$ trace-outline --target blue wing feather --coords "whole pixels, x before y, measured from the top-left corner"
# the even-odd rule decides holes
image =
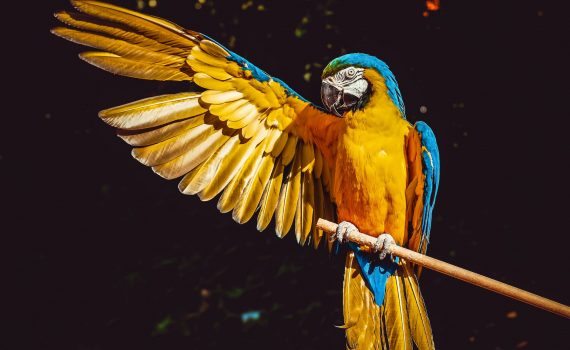
[[[429,240],[432,222],[432,216],[439,187],[440,173],[440,159],[439,152],[435,136],[431,128],[425,122],[419,121],[414,126],[421,138],[422,152],[422,167],[425,178],[423,202],[422,227],[422,237],[419,248],[419,252],[425,252]]]

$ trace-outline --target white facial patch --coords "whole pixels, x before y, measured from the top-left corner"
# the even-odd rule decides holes
[[[329,83],[331,85],[344,88],[359,80],[366,82],[363,78],[364,68],[349,67],[335,73],[335,74],[324,79],[323,82]]]
[[[344,87],[343,90],[345,92],[355,96],[362,96],[366,91],[368,87],[368,82],[364,79],[360,79],[356,81],[355,81],[349,85]]]

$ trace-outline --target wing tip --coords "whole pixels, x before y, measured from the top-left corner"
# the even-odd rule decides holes
[[[50,33],[57,36],[62,38],[67,39],[61,32],[64,30],[69,29],[67,28],[62,26],[58,26],[50,29]],[[54,16],[56,15],[55,13]]]
[[[68,12],[64,10],[61,10],[54,12],[53,15],[55,18],[61,21],[62,21],[62,17],[68,15]]]

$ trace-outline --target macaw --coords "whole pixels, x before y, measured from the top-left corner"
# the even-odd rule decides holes
[[[395,77],[384,62],[375,57],[360,53],[347,54],[331,61],[323,71],[321,93],[324,109],[308,101],[281,80],[272,76],[204,34],[189,30],[162,19],[97,1],[70,1],[79,12],[58,12],[55,17],[68,26],[53,28],[53,33],[68,40],[95,48],[99,51],[80,53],[80,59],[112,73],[139,79],[192,82],[197,88],[192,91],[152,97],[101,111],[100,119],[118,129],[118,136],[133,147],[132,156],[165,179],[182,178],[177,188],[184,194],[197,195],[205,202],[219,195],[217,207],[223,213],[231,211],[233,219],[239,223],[249,221],[257,211],[257,229],[264,230],[274,216],[277,236],[284,237],[293,226],[296,239],[301,245],[309,243],[318,248],[324,233],[314,226],[318,217],[341,220],[338,231],[326,239],[329,249],[345,242],[346,234],[357,229],[377,238],[375,249],[367,249],[347,241],[343,299],[347,349],[412,349],[412,342],[420,349],[434,349],[430,324],[417,280],[418,270],[405,260],[386,257],[388,245],[394,243],[424,253],[428,246],[432,216],[439,180],[439,154],[434,134],[425,122],[410,124],[406,119],[404,105]]]

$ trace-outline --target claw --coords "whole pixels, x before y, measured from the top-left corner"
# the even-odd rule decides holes
[[[351,223],[346,221],[343,221],[339,223],[337,228],[335,234],[333,234],[331,238],[334,240],[336,240],[340,243],[344,243],[347,241],[347,237],[351,232],[358,231],[358,230],[355,225]]]
[[[390,234],[386,233],[379,235],[374,245],[374,251],[378,253],[379,252],[380,253],[379,257],[382,261],[387,255],[390,255],[390,248],[391,246],[396,244],[395,240],[394,239]]]

